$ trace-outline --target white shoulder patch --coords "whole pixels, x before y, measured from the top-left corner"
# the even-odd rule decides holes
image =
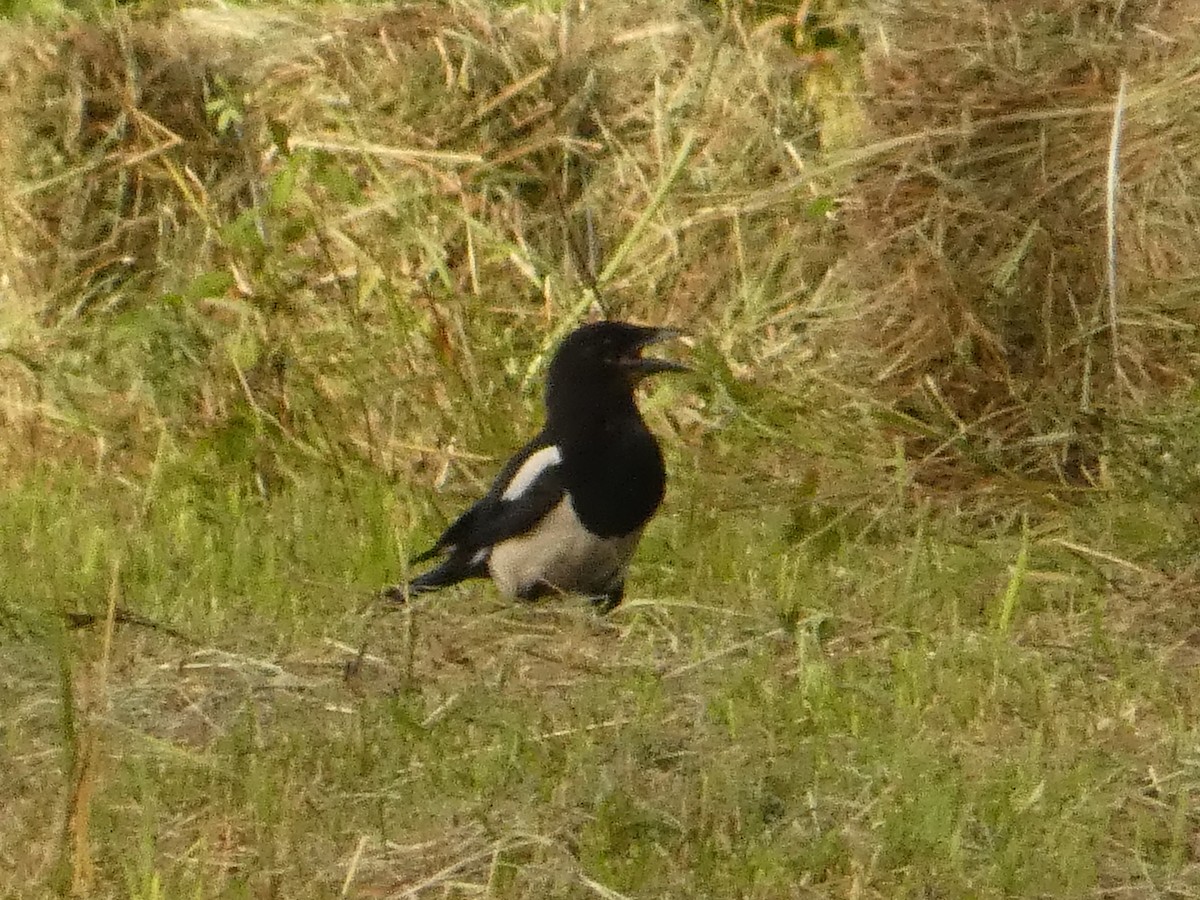
[[[527,491],[547,469],[561,462],[561,453],[557,446],[552,445],[540,449],[529,456],[516,472],[503,493],[501,499],[507,501],[515,500]]]

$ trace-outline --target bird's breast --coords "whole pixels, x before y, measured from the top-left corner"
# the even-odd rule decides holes
[[[499,590],[509,597],[529,596],[545,589],[582,594],[602,594],[624,577],[624,572],[641,536],[641,527],[629,534],[613,537],[599,537],[583,526],[576,513],[570,494],[566,494],[561,502],[530,532],[494,546],[489,557],[488,569]]]
[[[660,449],[648,431],[628,433],[621,442],[601,443],[568,455],[564,453],[564,480],[573,497],[576,513],[592,533],[605,536],[622,535],[643,528],[660,505],[665,491],[665,471]]]

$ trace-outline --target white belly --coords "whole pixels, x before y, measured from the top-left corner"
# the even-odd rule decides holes
[[[490,573],[499,590],[509,597],[521,596],[543,583],[552,590],[589,595],[601,595],[624,577],[626,568],[640,538],[641,530],[629,535],[613,538],[601,538],[587,531],[579,522],[568,494],[536,528],[524,536],[506,541],[492,549],[488,564]]]

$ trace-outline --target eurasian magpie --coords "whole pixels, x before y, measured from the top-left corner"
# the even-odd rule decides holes
[[[566,337],[550,362],[545,393],[546,420],[543,430],[512,457],[502,469],[487,493],[448,527],[431,549],[413,559],[414,564],[444,555],[445,561],[409,582],[385,590],[386,597],[402,603],[407,595],[439,589],[472,578],[491,577],[503,595],[529,601],[553,594],[575,593],[589,596],[601,612],[611,611],[622,601],[627,567],[644,528],[663,500],[666,472],[660,447],[641,416],[633,395],[639,380],[653,373],[688,370],[676,362],[641,355],[646,346],[681,336],[675,329],[646,327],[618,321],[603,321],[581,326]]]

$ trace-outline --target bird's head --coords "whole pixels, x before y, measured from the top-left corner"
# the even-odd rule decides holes
[[[601,321],[579,327],[563,340],[550,364],[549,378],[552,382],[564,376],[580,380],[580,387],[585,388],[588,381],[615,380],[635,384],[648,375],[670,371],[687,371],[687,367],[667,359],[643,356],[644,349],[654,344],[681,337],[683,333],[675,329],[643,326],[618,321]]]
[[[618,321],[602,321],[581,326],[565,338],[551,361],[548,374],[547,403],[551,409],[567,401],[572,405],[606,401],[608,397],[632,398],[632,388],[645,377],[661,372],[687,371],[687,367],[671,360],[643,355],[644,349],[652,345],[680,337],[682,333],[675,329],[642,326]]]

